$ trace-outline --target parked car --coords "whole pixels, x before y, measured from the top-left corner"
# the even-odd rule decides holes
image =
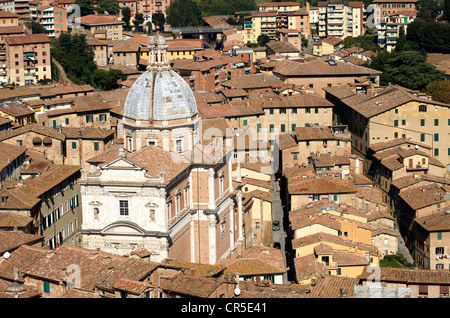
[[[273,223],[273,231],[277,231],[280,230],[280,222],[278,220],[274,220]]]

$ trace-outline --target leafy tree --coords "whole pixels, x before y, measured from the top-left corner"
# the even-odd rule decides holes
[[[32,32],[32,34],[46,34],[47,32],[47,31],[40,23],[35,21],[31,21],[30,23],[26,23],[28,28],[31,28]]]
[[[167,9],[167,21],[171,26],[175,27],[194,26],[198,26],[203,25],[202,14],[195,1],[189,0],[173,0],[170,5]]]
[[[418,52],[414,51],[404,51],[396,56],[387,60],[384,66],[384,72],[379,80],[383,83],[392,83],[412,89],[417,90],[422,90],[429,84],[435,81],[440,81],[445,80],[445,76],[444,72],[438,70],[432,65],[426,62],[426,58]]]
[[[93,14],[95,13],[94,8],[94,6],[92,0],[76,0],[76,4],[80,7],[81,15],[82,16]]]
[[[147,21],[146,23],[147,29],[147,34],[150,34],[152,30],[152,25],[153,25],[151,21]]]
[[[103,90],[111,90],[119,88],[118,80],[125,80],[127,76],[120,70],[115,69],[111,69],[107,71],[102,69],[96,69],[92,75],[92,80],[94,85],[99,88]]]
[[[164,31],[164,24],[166,20],[164,14],[160,12],[158,12],[153,14],[152,15],[152,23],[156,26],[154,27],[159,27],[159,29],[161,32]]]
[[[253,11],[257,9],[255,0],[235,0],[231,1],[227,0],[197,0],[197,4],[201,11],[203,16],[220,15],[232,15],[236,12],[243,11]]]
[[[97,13],[102,14],[106,12],[109,14],[117,15],[120,11],[120,8],[117,1],[115,0],[97,0],[96,3],[95,9],[94,9]]]
[[[142,13],[137,13],[134,18],[133,23],[134,27],[135,25],[135,30],[137,30],[137,29],[140,25],[144,23],[144,21],[145,21]]]
[[[351,36],[348,36],[344,38],[343,42],[344,48],[350,48],[358,45],[358,44],[355,38]]]
[[[424,91],[426,94],[431,95],[434,100],[438,101],[443,103],[450,104],[450,81],[436,81],[431,83],[427,85]]]
[[[86,42],[86,36],[83,34],[70,34],[64,32],[57,38],[51,40],[51,56],[55,58],[63,68],[70,80],[77,84],[82,84],[84,83],[91,84],[91,76],[93,71],[97,68],[93,60],[94,58],[94,53],[91,47]]]
[[[258,45],[261,47],[265,46],[270,40],[270,37],[269,36],[265,34],[262,34],[258,36],[257,41]]]
[[[122,20],[125,24],[126,27],[128,27],[130,26],[131,14],[131,9],[128,7],[124,7],[121,12],[122,14]]]

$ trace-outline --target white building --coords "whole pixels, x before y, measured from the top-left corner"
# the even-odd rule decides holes
[[[168,258],[184,261],[214,264],[219,258],[229,256],[243,240],[242,229],[242,199],[240,191],[233,189],[232,177],[231,152],[210,151],[224,149],[217,146],[220,138],[209,144],[200,142],[199,123],[195,98],[187,83],[170,68],[164,38],[158,34],[150,40],[148,69],[131,87],[124,105],[124,119],[118,124],[124,126],[125,148],[117,148],[105,154],[103,160],[99,159],[95,168],[80,181],[83,207],[82,243],[85,248],[98,248],[112,253],[127,254],[138,249],[147,249],[151,254],[151,261],[161,261]]]

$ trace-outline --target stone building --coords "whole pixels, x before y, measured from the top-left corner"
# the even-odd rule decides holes
[[[111,156],[100,163],[80,182],[83,201],[83,223],[81,231],[83,247],[100,249],[119,254],[126,254],[145,247],[151,254],[151,261],[160,261],[168,258],[214,264],[217,259],[227,256],[234,252],[242,239],[242,195],[233,188],[231,161],[227,160],[230,153],[223,150],[223,145],[210,144],[200,139],[201,125],[194,96],[187,83],[171,69],[167,55],[167,46],[163,37],[158,34],[149,41],[149,63],[146,71],[136,81],[130,89],[124,104],[123,116],[117,124],[123,127],[117,131],[123,131],[124,147],[110,152]]]

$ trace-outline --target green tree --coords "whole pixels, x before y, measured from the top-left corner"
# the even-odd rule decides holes
[[[143,22],[145,21],[142,13],[137,13],[134,18],[133,20],[133,24],[135,28],[136,32],[138,28],[141,24],[145,23]]]
[[[30,23],[26,23],[27,27],[32,29],[32,34],[46,34],[47,32],[47,31],[40,23],[35,21],[31,21]]]
[[[83,34],[70,34],[64,32],[57,38],[51,40],[51,56],[56,59],[65,71],[70,80],[77,84],[85,84],[83,83],[91,84],[91,76],[93,71],[97,68],[93,60],[94,58],[94,53],[91,46],[87,45],[86,40],[86,36]]]
[[[147,29],[147,34],[150,34],[152,30],[152,25],[153,25],[151,21],[147,21],[146,23]]]
[[[399,30],[399,34],[396,43],[395,51],[398,52],[402,52],[404,49],[406,41],[406,37],[404,27],[405,26],[401,25]]]
[[[118,83],[119,80],[125,80],[127,76],[120,70],[112,69],[108,70],[108,71],[100,69],[96,69],[92,75],[92,81],[94,85],[98,88],[102,90],[111,90],[119,88],[120,86]]]
[[[116,15],[120,12],[120,8],[117,1],[115,0],[97,0],[96,3],[95,9],[94,9],[97,13],[102,14],[106,13]]]
[[[387,60],[384,66],[384,72],[379,80],[383,83],[390,83],[397,84],[413,90],[422,90],[429,84],[435,81],[445,80],[445,76],[444,72],[438,70],[432,65],[426,62],[426,58],[418,52],[414,51],[404,51],[396,56]]]
[[[258,45],[261,47],[265,46],[270,40],[270,37],[269,36],[265,34],[262,34],[258,36],[257,41]]]
[[[76,4],[80,7],[81,15],[82,16],[93,14],[95,13],[94,8],[93,1],[91,0],[76,0]]]
[[[131,9],[128,7],[124,7],[121,12],[122,14],[122,20],[125,24],[126,27],[128,27],[130,26],[131,16]]]
[[[348,36],[344,38],[343,42],[344,48],[350,48],[358,45],[358,44],[355,38],[351,36]]]
[[[195,1],[190,0],[172,0],[170,5],[167,9],[167,15],[166,19],[169,24],[173,27],[195,26],[199,26],[203,25],[202,14]]]
[[[427,85],[424,91],[427,94],[432,96],[433,100],[435,100],[443,103],[450,104],[450,81],[444,80],[446,81],[436,81],[431,83]]]
[[[155,26],[156,27],[154,28],[159,27],[159,29],[162,33],[164,30],[164,25],[166,21],[165,18],[164,14],[160,12],[158,12],[153,14],[152,15],[152,22]]]

